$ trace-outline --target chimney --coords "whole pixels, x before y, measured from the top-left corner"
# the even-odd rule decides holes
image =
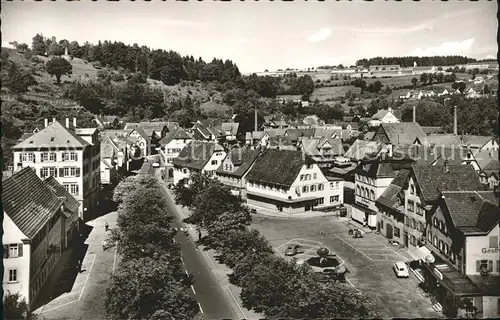
[[[444,168],[446,173],[449,173],[450,172],[449,168],[449,164],[447,158],[444,162]]]
[[[454,106],[454,129],[453,133],[456,137],[458,135],[457,120],[457,106]]]
[[[254,122],[254,131],[258,131],[258,119],[257,112],[257,108],[255,105]]]
[[[64,119],[67,121],[65,121],[66,123],[66,128],[70,128],[69,122],[70,124],[69,119],[69,118]]]
[[[76,128],[77,126],[76,117],[73,117],[73,127]]]
[[[416,123],[416,105],[413,105],[413,122]]]
[[[52,123],[55,123],[56,122],[56,118],[52,118]]]
[[[44,120],[44,127],[48,127],[48,120],[46,117]]]

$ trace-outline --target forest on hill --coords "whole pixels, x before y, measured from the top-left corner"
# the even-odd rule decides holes
[[[435,56],[421,57],[415,56],[393,57],[375,57],[367,59],[368,58],[361,59],[356,61],[356,66],[361,66],[368,67],[374,65],[399,65],[402,67],[413,67],[415,61],[417,64],[417,66],[453,66],[461,64],[465,64],[478,61],[475,59],[469,58],[464,56],[454,55],[448,56]]]

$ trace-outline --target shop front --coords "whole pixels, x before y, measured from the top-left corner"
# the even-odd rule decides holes
[[[363,206],[356,203],[352,205],[351,212],[351,219],[352,219],[364,225],[366,224],[369,228],[373,230],[377,228],[377,212],[364,206]]]
[[[456,317],[461,311],[461,309],[470,308],[470,306],[466,307],[464,301],[470,301],[479,310],[482,306],[482,290],[474,284],[471,279],[461,273],[441,260],[436,256],[433,263],[427,262],[421,263],[424,280],[424,289],[442,305],[443,313],[448,317]]]

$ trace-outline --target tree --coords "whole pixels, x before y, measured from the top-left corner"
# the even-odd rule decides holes
[[[156,178],[149,176],[144,176],[132,176],[128,177],[123,180],[115,187],[113,197],[113,201],[120,204],[125,200],[126,196],[130,195],[134,191],[140,188],[161,188],[158,184],[158,180]]]
[[[436,76],[436,78],[438,82],[439,83],[443,83],[444,81],[444,74],[442,73],[438,73]]]
[[[56,42],[52,42],[49,47],[48,51],[48,55],[59,56],[63,55],[65,52],[65,47],[61,44]]]
[[[483,88],[483,94],[490,94],[491,92],[491,91],[486,83]]]
[[[319,260],[320,265],[323,265],[326,261],[326,259],[330,253],[330,251],[325,247],[320,247],[317,251],[318,256],[320,257],[320,262]]]
[[[106,291],[105,298],[105,309],[108,316],[111,320],[132,319],[193,319],[199,310],[196,300],[192,298],[187,290],[190,283],[185,274],[172,269],[167,261],[159,259],[141,258],[120,263],[119,267],[111,277],[109,286]]]
[[[81,58],[83,55],[83,51],[78,42],[77,41],[73,41],[69,43],[68,48],[68,54],[73,57]]]
[[[46,67],[47,71],[51,76],[55,76],[58,84],[62,81],[60,81],[62,75],[68,75],[72,74],[72,65],[68,61],[63,58],[57,57],[55,57],[48,61],[47,60]]]
[[[428,76],[427,73],[422,73],[424,74],[421,74],[420,78],[420,82],[424,84],[426,84],[428,80]]]
[[[417,87],[416,86],[418,82],[418,79],[414,77],[411,79],[411,80],[413,87]]]
[[[42,34],[37,34],[33,37],[32,46],[32,50],[33,54],[38,55],[45,55],[47,50],[47,46],[46,46],[44,38]]]
[[[206,173],[193,173],[190,178],[191,182],[189,187],[185,187],[181,182],[176,185],[173,190],[174,195],[176,204],[186,207],[192,207],[195,197],[203,190],[212,184],[221,183],[211,177]]]
[[[19,293],[10,293],[8,290],[3,297],[3,318],[7,320],[35,320],[36,316],[31,314],[28,309],[28,306],[25,299],[20,297]]]
[[[242,286],[241,282],[243,278],[249,274],[253,269],[255,267],[261,264],[268,264],[273,261],[275,257],[272,253],[255,251],[252,250],[240,260],[236,264],[232,269],[233,273],[229,275],[229,281],[233,284],[237,285],[241,287]]]
[[[4,66],[7,72],[2,72],[2,82],[5,87],[9,88],[10,91],[16,94],[21,94],[27,92],[29,87],[37,84],[37,82],[33,76],[29,73],[23,70],[22,70],[13,63],[10,63],[6,66]]]

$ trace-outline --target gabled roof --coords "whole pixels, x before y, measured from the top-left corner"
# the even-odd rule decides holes
[[[139,127],[141,127],[148,136],[152,136],[153,132],[160,133],[161,133],[166,126],[169,131],[170,131],[179,125],[175,122],[153,121],[151,122],[127,123],[124,128],[124,130],[130,130]]]
[[[177,128],[172,131],[167,133],[159,142],[159,144],[163,146],[168,144],[169,143],[173,140],[177,139],[182,140],[187,139],[185,140],[192,139],[192,135],[188,134],[183,128]]]
[[[264,131],[254,131],[252,132],[246,132],[245,137],[246,140],[259,140],[263,138],[265,136],[266,132]]]
[[[75,128],[74,131],[77,135],[93,135],[99,129],[95,128]]]
[[[426,135],[418,123],[408,122],[403,123],[382,123],[377,130],[383,130],[386,134],[391,144],[396,145],[401,145],[414,144],[417,139],[423,144],[426,144]],[[376,137],[374,135],[374,140]]]
[[[359,160],[363,159],[369,155],[378,154],[382,150],[383,146],[382,142],[374,141],[369,141],[357,139],[344,154],[346,158]]]
[[[306,129],[286,129],[285,136],[289,139],[293,140],[297,140],[301,137],[312,137],[314,136],[315,130],[314,128],[308,128]]]
[[[238,177],[242,177],[249,169],[255,161],[261,152],[261,150],[257,149],[253,150],[249,148],[240,147],[236,147],[231,149],[227,156],[231,161],[234,166],[238,168],[232,172],[226,171],[222,164],[217,170],[217,174],[221,174],[233,176]]]
[[[255,162],[254,166],[250,170],[246,178],[249,181],[258,181],[262,183],[267,183],[286,186],[288,187],[292,185],[304,164],[303,155],[301,151],[266,149],[263,153]]]
[[[398,210],[402,206],[398,201],[398,195],[401,191],[407,182],[409,177],[410,171],[409,169],[401,169],[391,183],[383,193],[376,201],[377,204],[380,204],[390,208]]]
[[[79,201],[74,198],[52,175],[44,180],[44,183],[48,185],[57,197],[65,199],[63,204],[66,209],[73,213],[78,214],[78,209],[80,205]]]
[[[219,151],[225,151],[219,144],[212,142],[193,140],[182,149],[178,157],[174,158],[173,162],[174,166],[191,168],[192,169],[201,170],[210,159],[214,152]]]
[[[16,145],[11,149],[37,148],[35,147],[58,148],[64,147],[66,148],[70,147],[75,148],[84,147],[89,145],[89,143],[79,136],[72,130],[65,127],[57,121],[56,121],[32,136]]]
[[[198,132],[202,134],[202,136],[206,138],[207,139],[209,139],[211,135],[211,132],[206,126],[199,122],[198,122],[194,124],[193,131],[197,130]]]
[[[355,171],[357,173],[370,177],[375,178],[396,177],[398,173],[398,170],[395,170],[393,163],[382,161],[378,159],[374,161],[364,161],[359,164]]]
[[[109,122],[111,123],[115,121],[116,120],[118,120],[118,117],[116,116],[108,115],[104,115],[106,116],[102,116],[102,120],[105,122]]]
[[[479,151],[473,154],[473,156],[477,163],[480,169],[485,169],[491,162],[492,164],[492,168],[498,167],[498,152],[495,150],[482,150],[484,151]]]
[[[471,165],[447,165],[448,171],[447,173],[445,166],[434,165],[436,166],[412,166],[412,174],[415,178],[417,186],[421,191],[424,201],[428,202],[437,200],[440,192],[449,191],[471,191],[484,190],[484,186],[480,183],[478,174]]]
[[[237,133],[239,128],[239,123],[237,122],[225,122],[221,124],[221,128],[226,132],[229,132],[230,135],[235,136],[236,136]]]
[[[487,233],[500,222],[500,211],[498,205],[498,199],[496,199],[493,192],[487,191],[469,191],[465,192],[461,192],[442,192],[443,197],[441,204],[445,207],[444,211],[448,212],[453,223],[456,228],[463,231],[465,234],[472,233]]]
[[[2,182],[3,187],[2,194],[3,209],[6,215],[9,216],[19,229],[31,240],[60,208],[63,202],[52,191],[36,174],[31,168],[25,168],[10,177]]]
[[[264,132],[267,132],[270,137],[271,138],[280,136],[284,136],[285,132],[289,129],[283,129],[285,128],[280,129],[264,128]]]
[[[150,136],[141,126],[137,126],[129,131],[128,135],[132,134],[134,131],[138,133],[140,136],[146,140],[148,140]]]
[[[344,153],[343,147],[341,139],[337,138],[314,138],[304,137],[300,139],[304,151],[307,155],[312,156],[317,156],[319,157],[326,156],[343,155]],[[322,148],[326,148],[328,146],[331,148],[328,150],[324,149],[324,152],[321,151]]]
[[[314,131],[314,137],[317,137],[330,138],[336,133],[340,130],[338,130],[329,128],[323,128],[319,127],[321,128],[315,128]]]
[[[104,158],[113,158],[116,154],[117,147],[116,146],[111,139],[107,136],[105,136],[101,141],[101,146],[100,153],[101,159]]]
[[[115,129],[107,129],[100,132],[102,136],[106,136],[111,138],[120,137],[124,137],[128,135],[128,134],[125,130]]]
[[[429,135],[432,134],[440,134],[444,133],[444,129],[442,127],[428,126],[421,126],[421,127],[425,134]]]
[[[373,120],[382,120],[387,114],[392,113],[390,110],[385,109],[381,109],[370,118]]]

